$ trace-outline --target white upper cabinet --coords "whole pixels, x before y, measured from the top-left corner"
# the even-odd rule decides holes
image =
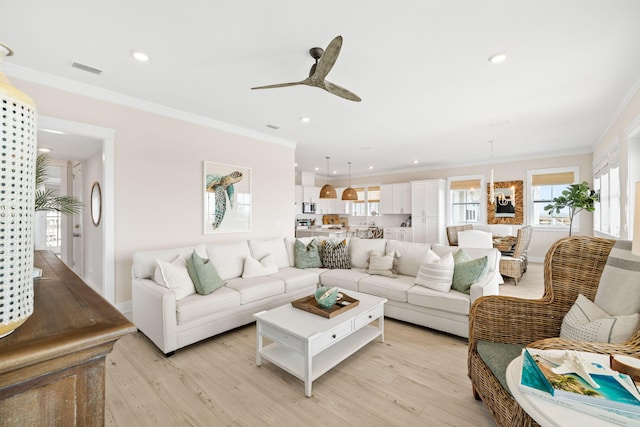
[[[385,184],[381,186],[380,210],[382,214],[409,214],[412,212],[411,207],[411,183],[398,183],[396,184]]]

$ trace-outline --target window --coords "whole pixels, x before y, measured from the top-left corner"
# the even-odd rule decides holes
[[[578,172],[580,168],[576,167],[556,168],[540,170],[531,170],[527,172],[530,200],[531,200],[530,211],[531,225],[540,227],[561,228],[568,227],[570,222],[568,209],[561,210],[559,213],[544,210],[544,207],[552,202],[554,198],[560,196],[562,192],[570,185],[578,182],[579,176]],[[574,229],[578,229],[579,224],[577,215],[573,225]]]
[[[594,230],[608,235],[614,237],[621,237],[621,216],[620,171],[618,159],[619,150],[616,144],[610,154],[594,168],[594,189],[599,192],[599,202],[595,203],[596,210],[594,217]]]
[[[367,187],[354,188],[358,195],[358,200],[352,201],[352,216],[367,216],[378,215],[380,212],[380,186],[371,186]]]
[[[466,224],[475,224],[480,223],[481,217],[481,204],[484,197],[483,187],[481,178],[467,177],[449,178],[449,203],[450,215],[449,217],[451,225]]]

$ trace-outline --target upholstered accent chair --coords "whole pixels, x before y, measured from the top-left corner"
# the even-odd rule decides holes
[[[474,228],[471,224],[466,224],[464,225],[450,226],[446,227],[446,231],[449,244],[449,246],[458,246],[458,232],[462,231],[471,230]]]
[[[609,344],[575,341],[559,338],[563,318],[573,305],[580,293],[593,302],[596,295],[604,268],[615,241],[595,237],[575,236],[559,240],[547,252],[544,264],[544,292],[542,298],[535,300],[501,296],[487,296],[476,300],[470,311],[470,331],[468,349],[468,373],[471,380],[474,397],[481,399],[499,426],[538,426],[517,403],[510,393],[505,378],[506,366],[520,354],[523,347],[531,347],[543,349],[568,349],[606,354],[617,353],[640,356],[640,331],[636,332],[629,340],[622,344]],[[637,272],[629,272],[630,281],[635,280]]]
[[[502,252],[502,255],[500,263],[500,271],[501,275],[514,278],[516,286],[520,277],[526,272],[528,260],[528,249],[530,244],[533,228],[530,226],[524,226],[517,231],[516,242],[512,251],[508,252]]]

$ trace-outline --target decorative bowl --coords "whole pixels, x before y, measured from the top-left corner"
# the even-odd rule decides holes
[[[324,309],[328,309],[332,308],[335,304],[337,299],[338,293],[338,288],[336,287],[331,288],[325,287],[319,287],[315,292],[315,299],[318,304]]]

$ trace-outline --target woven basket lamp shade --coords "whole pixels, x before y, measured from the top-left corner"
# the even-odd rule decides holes
[[[25,322],[33,312],[33,230],[37,116],[35,106],[31,98],[12,86],[0,69],[0,103],[2,119],[0,123],[0,304],[0,337],[8,335]],[[0,66],[5,56],[10,56],[14,53],[6,46],[0,43]]]
[[[347,201],[351,201],[358,200],[358,195],[356,190],[351,187],[350,174],[350,172],[351,162],[348,162],[349,168],[349,186],[343,191],[341,199]]]
[[[335,199],[337,198],[337,194],[336,190],[333,186],[329,184],[328,179],[329,181],[329,161],[330,157],[326,157],[327,161],[327,183],[321,188],[319,198],[322,199]]]

